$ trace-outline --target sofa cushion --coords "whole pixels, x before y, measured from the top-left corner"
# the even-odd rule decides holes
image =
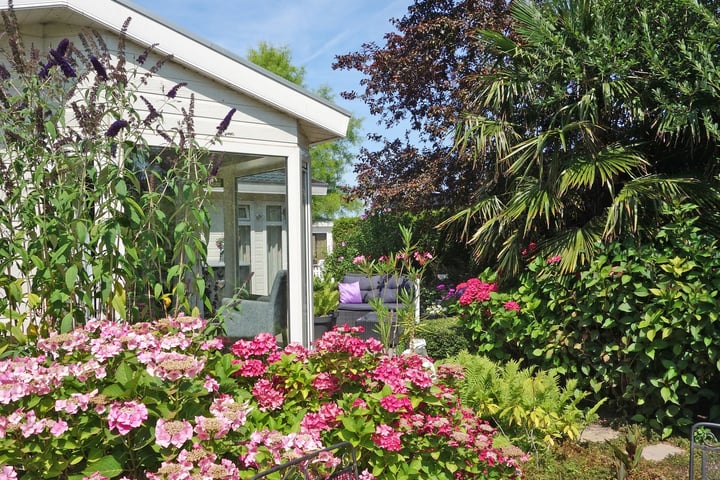
[[[344,276],[343,283],[351,283],[358,282],[360,289],[362,301],[364,303],[368,303],[371,299],[379,297],[383,284],[383,276],[375,275],[368,277],[367,275],[360,273],[349,273]]]
[[[401,277],[394,276],[388,278],[384,283],[382,294],[383,302],[395,304],[400,301],[399,294],[399,290],[411,291],[412,289],[411,282],[406,279]]]
[[[363,302],[363,298],[361,292],[360,284],[357,280],[356,282],[340,283],[338,285],[340,297],[338,301],[342,304],[359,304]]]

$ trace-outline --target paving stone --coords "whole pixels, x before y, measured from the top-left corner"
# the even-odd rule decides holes
[[[683,450],[675,446],[665,442],[661,442],[661,443],[645,446],[642,452],[642,457],[647,460],[654,461],[659,461],[663,460],[669,456],[684,453]]]
[[[619,435],[618,431],[608,427],[598,424],[590,424],[585,428],[581,434],[580,441],[595,442],[603,442],[607,440],[611,440],[617,438]]]

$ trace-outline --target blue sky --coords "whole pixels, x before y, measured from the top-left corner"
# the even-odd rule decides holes
[[[130,0],[141,7],[193,33],[244,57],[249,48],[257,46],[262,40],[277,46],[288,46],[293,54],[293,63],[306,68],[306,85],[311,89],[328,84],[336,94],[345,90],[358,90],[361,77],[357,72],[335,71],[331,68],[335,55],[358,51],[363,43],[374,41],[382,45],[384,34],[392,30],[389,19],[403,17],[413,0],[152,0]],[[376,130],[376,120],[371,117],[363,102],[359,101],[348,102],[338,96],[335,103],[363,119],[363,132]]]

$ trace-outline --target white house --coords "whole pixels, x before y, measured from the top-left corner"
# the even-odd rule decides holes
[[[221,296],[229,296],[244,284],[253,293],[266,295],[278,269],[288,270],[288,320],[290,341],[308,343],[312,333],[312,254],[310,200],[312,192],[308,149],[311,145],[341,138],[346,134],[350,114],[336,106],[259,67],[168,22],[146,10],[124,0],[15,0],[13,4],[26,44],[32,44],[45,54],[63,38],[75,39],[82,29],[92,29],[100,33],[112,49],[126,18],[132,18],[127,30],[126,58],[130,61],[155,43],[155,51],[174,56],[146,86],[143,94],[150,99],[156,99],[180,82],[188,83],[177,96],[195,96],[195,130],[199,139],[211,139],[216,133],[216,128],[231,107],[237,109],[221,145],[213,146],[224,154],[212,196],[212,221],[208,255],[209,263],[225,275]],[[160,138],[147,138],[151,145],[162,143]],[[8,0],[0,0],[0,9],[8,9]]]

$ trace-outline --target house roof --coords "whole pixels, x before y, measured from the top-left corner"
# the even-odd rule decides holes
[[[173,60],[212,79],[298,119],[301,130],[313,144],[345,137],[351,114],[341,108],[219,46],[197,36],[126,0],[14,0],[13,4],[20,24],[59,22],[86,27],[98,27],[119,33],[125,18],[132,17],[126,36],[143,47],[157,44],[154,50],[167,54],[173,54]],[[0,0],[0,9],[7,9],[9,0]]]

